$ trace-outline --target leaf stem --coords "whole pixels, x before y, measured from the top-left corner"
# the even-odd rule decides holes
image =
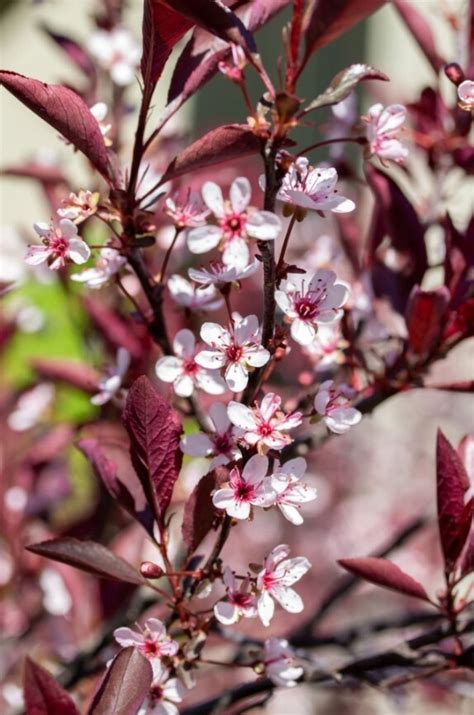
[[[361,145],[368,143],[365,137],[342,137],[340,138],[336,138],[324,140],[311,145],[302,150],[298,152],[296,156],[299,157],[308,153],[318,148],[336,143],[346,142],[349,143],[355,143]]]

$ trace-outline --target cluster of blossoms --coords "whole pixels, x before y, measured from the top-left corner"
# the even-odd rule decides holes
[[[367,114],[363,119],[366,123],[366,136],[368,143],[369,155],[377,155],[382,161],[389,160],[401,163],[405,161],[408,155],[408,150],[400,141],[398,137],[400,130],[406,119],[406,108],[400,104],[395,104],[384,107],[382,104],[378,103],[369,108]]]

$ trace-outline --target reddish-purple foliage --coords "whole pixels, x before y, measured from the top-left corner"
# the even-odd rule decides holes
[[[134,648],[128,647],[119,652],[110,665],[95,695],[92,703],[88,710],[86,715],[131,715],[136,713],[149,691],[152,680],[152,668],[150,662]]]
[[[372,583],[394,591],[426,601],[430,600],[423,586],[411,576],[403,571],[396,565],[387,559],[372,557],[363,557],[361,558],[338,559],[338,562],[343,568],[363,579]]]
[[[27,657],[25,660],[23,681],[24,687],[24,694],[26,710],[27,715],[62,715],[79,715],[79,712],[70,696],[56,681],[48,671]]]
[[[210,472],[200,479],[189,498],[185,506],[183,518],[182,529],[183,541],[187,548],[189,553],[194,552],[209,532],[211,530],[216,514],[216,510],[212,502],[212,494],[216,485],[216,478],[214,472]]]

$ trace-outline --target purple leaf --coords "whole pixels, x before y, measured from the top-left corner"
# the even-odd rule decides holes
[[[312,110],[337,103],[348,97],[351,92],[360,82],[371,79],[375,79],[387,81],[390,80],[384,73],[368,65],[362,64],[354,64],[340,71],[331,81],[327,89],[308,105],[304,111],[305,114]]]
[[[1,175],[13,177],[33,179],[43,184],[55,186],[62,183],[66,184],[67,180],[62,171],[57,165],[50,165],[33,161],[28,161],[20,164],[8,166],[1,170]]]
[[[471,484],[463,464],[458,454],[440,430],[438,429],[436,458],[437,464],[437,490],[438,520],[441,544],[445,562],[446,571],[451,572],[462,551],[468,537],[472,521],[474,502],[472,498],[465,504],[465,494]]]
[[[144,0],[144,7],[142,28],[143,46],[143,52],[141,60],[141,71],[146,86],[154,86],[160,77],[167,61],[175,45],[192,26],[192,23],[170,7],[155,0]]]
[[[70,715],[80,715],[73,701],[66,691],[60,686],[48,671],[27,657],[25,661],[23,678],[23,682],[25,706],[27,715]]]
[[[232,159],[258,153],[261,147],[261,141],[250,129],[246,124],[227,124],[212,130],[189,146],[180,154],[176,156],[167,168],[161,179],[161,184],[179,176]]]
[[[143,351],[140,341],[134,334],[129,324],[103,302],[87,295],[82,297],[82,301],[86,310],[101,334],[109,344],[115,348],[124,347],[134,359],[141,357]]]
[[[154,0],[165,5],[180,13],[192,23],[197,25],[212,34],[227,42],[231,42],[240,46],[252,54],[258,52],[252,35],[237,15],[219,0]]]
[[[173,73],[168,94],[168,102],[173,103],[163,119],[162,123],[202,86],[214,76],[218,70],[219,62],[225,59],[231,53],[231,46],[200,28],[196,28],[178,60]],[[255,0],[251,3],[247,2],[235,12],[240,17],[251,32],[255,32],[263,26],[286,6],[290,4],[291,0]]]
[[[429,597],[422,585],[392,562],[386,559],[374,557],[356,558],[342,559],[338,560],[339,565],[346,570],[363,579],[372,583],[394,591],[426,601],[429,601]]]
[[[111,440],[97,439],[81,439],[77,445],[93,466],[94,470],[105,486],[108,491],[120,505],[124,509],[143,526],[148,533],[153,536],[154,519],[150,508],[146,502],[143,490],[131,462],[129,449],[124,445]]]
[[[445,60],[438,54],[433,33],[427,21],[414,6],[413,2],[407,4],[406,0],[393,0],[393,4],[422,51],[436,73],[446,64]]]
[[[95,81],[96,77],[96,69],[94,63],[91,58],[83,48],[75,41],[69,37],[55,32],[43,24],[42,29],[46,34],[69,58],[88,78]]]
[[[132,462],[138,475],[145,494],[159,524],[163,524],[166,510],[169,505],[182,462],[182,455],[179,445],[182,428],[176,413],[164,398],[160,395],[146,376],[142,376],[134,382],[129,391],[123,417],[124,424],[130,437]]]
[[[32,367],[42,377],[55,382],[63,382],[93,395],[97,390],[100,377],[99,373],[87,364],[73,361],[58,359],[35,358],[31,362]]]
[[[100,577],[138,585],[142,585],[144,580],[140,573],[126,561],[101,544],[93,541],[83,541],[70,537],[64,537],[26,546],[27,550],[40,556],[61,562]]]
[[[313,53],[332,42],[349,29],[384,5],[386,0],[310,0],[304,17],[303,26],[305,34],[305,52],[302,64],[302,69]]]
[[[105,146],[103,137],[98,123],[81,97],[69,88],[59,85],[49,85],[43,82],[9,71],[0,71],[0,83],[20,101],[60,133],[89,159],[96,168],[107,180],[111,180],[107,150]]]
[[[109,666],[88,710],[86,715],[135,715],[140,706],[149,692],[153,676],[152,668],[150,662],[133,647],[128,647],[120,651]]]
[[[214,472],[210,472],[201,478],[191,494],[184,508],[182,531],[183,541],[187,548],[189,554],[193,553],[209,532],[212,527],[216,512],[212,502],[212,493],[216,485],[216,480]]]
[[[433,291],[424,291],[415,285],[409,299],[405,317],[408,331],[410,351],[422,359],[431,354],[438,344],[445,326],[446,318],[446,312],[450,298],[449,290],[444,286]]]
[[[424,238],[425,230],[413,206],[394,181],[388,176],[368,163],[366,167],[367,180],[374,194],[376,202],[369,240],[369,249],[372,262],[372,283],[377,297],[388,297],[396,311],[404,314],[409,296],[414,286],[421,283],[428,265],[426,247]],[[393,267],[384,260],[382,252],[387,248],[391,250],[392,265],[394,255],[400,265]],[[387,235],[390,240],[390,246],[385,247],[384,239]]]

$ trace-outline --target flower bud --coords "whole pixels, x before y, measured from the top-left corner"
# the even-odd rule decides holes
[[[462,69],[458,64],[453,62],[446,65],[444,69],[445,74],[451,82],[457,86],[464,80],[464,73]]]
[[[164,572],[162,568],[158,565],[152,562],[148,561],[143,561],[140,567],[140,572],[145,578],[152,579],[157,579],[163,576]]]

